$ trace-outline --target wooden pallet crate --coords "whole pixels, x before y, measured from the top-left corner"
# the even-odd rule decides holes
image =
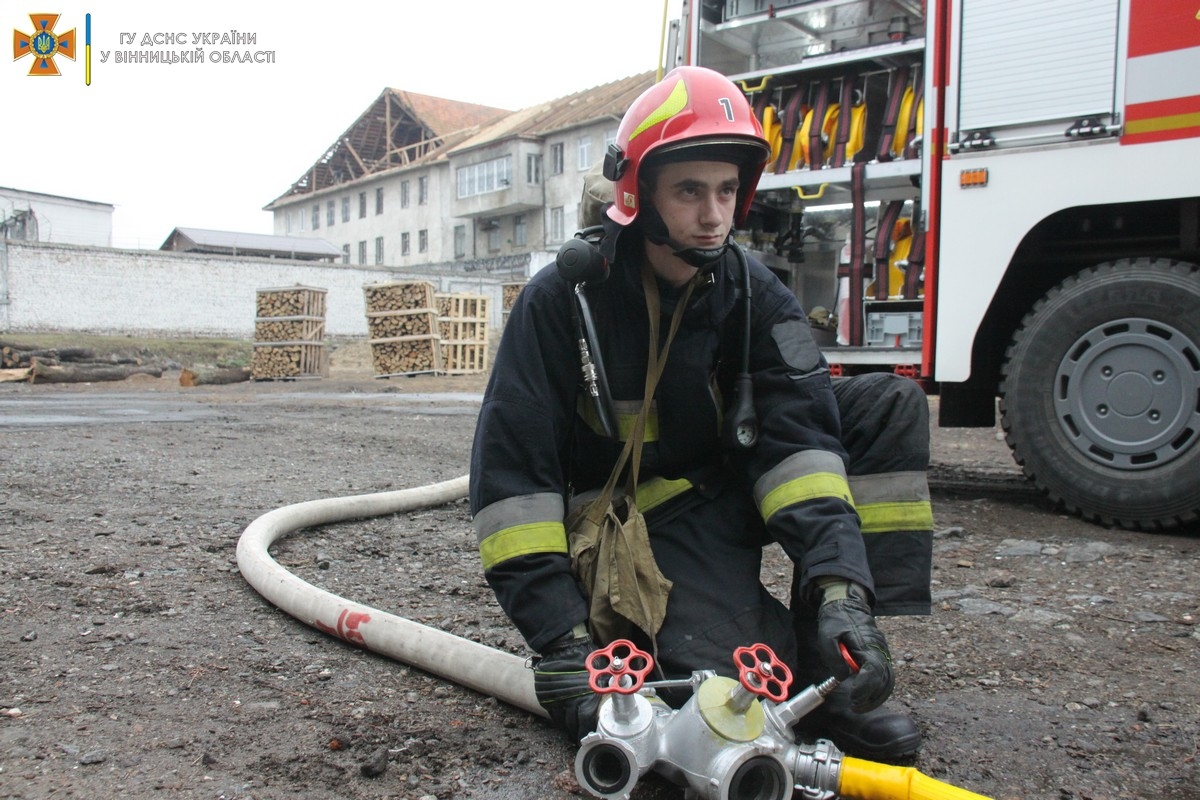
[[[370,341],[373,367],[377,377],[386,377],[400,375],[435,374],[441,371],[441,350],[439,338],[435,335],[387,338]]]
[[[481,320],[487,321],[489,315],[489,307],[490,297],[486,295],[474,294],[437,294],[435,297],[439,318],[447,318]]]
[[[304,341],[255,343],[252,350],[250,370],[252,380],[272,380],[327,377],[328,373],[327,352],[324,343]]]
[[[443,317],[438,319],[438,333],[441,339],[446,342],[451,342],[472,344],[477,343],[486,343],[488,336],[488,326],[486,321]]]
[[[256,290],[256,317],[288,317],[303,316],[324,318],[326,314],[326,305],[327,289],[298,285],[291,287],[269,288]]]
[[[324,340],[325,324],[325,317],[305,316],[293,316],[289,317],[256,317],[254,341],[259,342],[288,342],[292,341],[319,342]]]
[[[488,347],[486,342],[452,342],[442,341],[441,345],[442,361],[442,373],[452,375],[486,372],[488,368]]]
[[[435,310],[434,285],[429,282],[385,282],[363,286],[367,314],[383,312],[407,310]]]
[[[369,339],[374,340],[416,336],[436,336],[438,332],[436,311],[430,309],[375,312],[367,313],[368,331]]]

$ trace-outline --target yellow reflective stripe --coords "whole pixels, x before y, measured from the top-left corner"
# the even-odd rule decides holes
[[[627,441],[632,433],[638,416],[636,413],[631,415],[625,414],[619,414],[617,419],[618,433],[621,441]],[[652,408],[647,417],[643,438],[643,443],[656,442],[659,437],[658,419],[656,410]]]
[[[789,506],[817,498],[830,497],[840,499],[848,503],[852,503],[849,485],[845,477],[835,473],[824,472],[809,474],[787,481],[768,492],[759,504],[760,512],[764,522],[768,521],[778,511]]]
[[[614,403],[619,441],[627,441],[632,432],[642,401],[632,402],[619,401]],[[599,436],[605,435],[593,399],[589,396],[580,396],[577,401],[577,412],[589,429]],[[659,441],[659,425],[656,408],[653,404],[648,416],[643,437],[643,443]],[[626,412],[627,407],[633,410]]]
[[[680,79],[664,102],[647,116],[629,135],[630,143],[639,135],[655,125],[668,119],[682,111],[686,107],[688,100],[687,89],[682,79]]]
[[[856,506],[861,522],[861,529],[864,534],[874,534],[897,531],[925,531],[932,530],[933,522],[931,503],[927,501],[914,501],[910,502],[888,502],[865,504]]]
[[[568,553],[567,540],[564,525],[560,522],[541,522],[524,524],[504,529],[488,536],[481,542],[479,547],[484,570],[489,569],[514,557],[534,553]]]
[[[692,486],[691,482],[684,478],[672,480],[663,478],[655,478],[638,485],[636,499],[638,510],[645,512],[664,503],[689,490]]]

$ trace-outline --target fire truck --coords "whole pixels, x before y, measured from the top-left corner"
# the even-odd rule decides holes
[[[1059,506],[1097,523],[1157,531],[1200,520],[1200,7],[1198,0],[686,0],[671,43],[674,63],[706,66],[727,75],[746,93],[772,144],[772,160],[760,182],[747,230],[737,235],[798,294],[835,375],[887,370],[917,379],[937,397],[939,423],[948,427],[992,427],[999,417],[1008,445],[1027,476]],[[841,208],[845,238],[831,245],[823,218]]]

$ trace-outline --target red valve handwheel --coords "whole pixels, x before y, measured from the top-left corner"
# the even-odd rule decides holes
[[[646,675],[653,669],[653,660],[649,654],[639,649],[630,641],[622,639],[613,642],[606,647],[592,652],[587,659],[587,668],[589,675],[589,684],[593,691],[600,694],[616,693],[625,694],[633,694],[640,690],[643,685]]]
[[[792,675],[789,668],[779,660],[770,647],[763,644],[756,644],[748,647],[738,647],[734,653],[734,660],[739,672],[739,682],[750,692],[780,703],[787,698],[787,692],[792,680]]]
[[[841,642],[838,642],[838,647],[843,659],[853,674],[857,674],[861,667],[855,660],[845,644]]]

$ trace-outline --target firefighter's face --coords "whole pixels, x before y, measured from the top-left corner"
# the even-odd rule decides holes
[[[712,161],[691,161],[665,164],[658,170],[649,202],[657,210],[668,230],[670,237],[685,248],[710,249],[720,247],[725,241],[732,227],[739,187],[739,172],[736,165]]]

